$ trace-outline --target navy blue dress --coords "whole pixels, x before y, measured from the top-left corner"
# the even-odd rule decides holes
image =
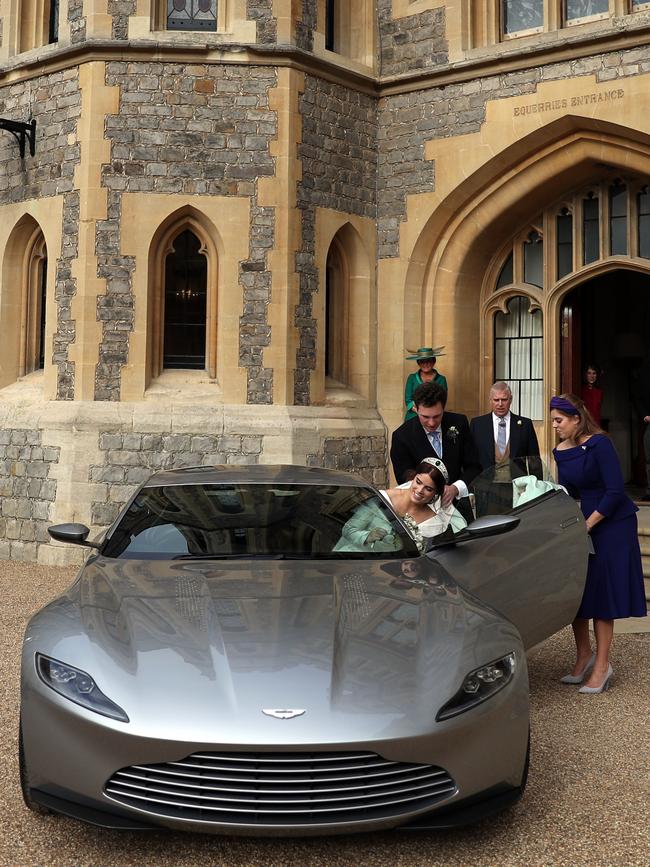
[[[647,612],[637,528],[636,507],[624,492],[624,484],[618,456],[609,438],[602,434],[595,434],[582,445],[562,450],[554,449],[554,455],[558,468],[558,479],[572,495],[580,498],[582,513],[586,519],[595,509],[606,517],[590,531],[595,553],[590,556],[584,594],[577,617],[609,620],[620,618],[645,616]]]

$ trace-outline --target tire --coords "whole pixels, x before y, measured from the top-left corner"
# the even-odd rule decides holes
[[[20,719],[19,724],[19,773],[22,796],[25,804],[28,809],[37,814],[43,815],[52,814],[49,809],[35,802],[31,797],[24,752],[22,728],[22,722]]]

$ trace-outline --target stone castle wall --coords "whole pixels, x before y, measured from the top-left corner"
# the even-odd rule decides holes
[[[448,49],[446,35],[445,6],[406,17],[394,19],[392,12],[393,0],[377,0],[380,44],[379,50],[381,76],[391,76],[438,67],[448,63]]]
[[[368,481],[382,487],[387,483],[385,429],[373,410],[350,412],[343,409],[321,408],[319,426],[315,426],[309,410],[267,407],[261,415],[258,409],[228,406],[208,407],[203,403],[176,405],[163,401],[143,404],[104,404],[102,413],[95,412],[91,404],[60,403],[46,414],[38,404],[30,406],[16,398],[0,404],[0,559],[15,559],[64,564],[82,561],[84,550],[51,544],[46,527],[66,521],[82,522],[91,528],[91,538],[99,534],[111,524],[145,479],[158,470],[190,466],[249,465],[260,463],[285,463],[329,467],[357,473]],[[356,426],[365,431],[365,435],[349,435]]]
[[[572,61],[533,67],[523,71],[485,76],[462,83],[424,89],[381,99],[379,103],[378,213],[379,258],[399,257],[399,225],[406,217],[407,197],[435,190],[435,162],[425,158],[425,146],[428,141],[477,133],[485,122],[486,106],[489,101],[535,93],[539,83],[594,75],[597,82],[606,82],[650,71],[650,58],[644,49],[635,48],[625,51],[610,52]]]
[[[315,255],[315,209],[319,207],[376,219],[376,182],[377,124],[376,103],[373,98],[344,87],[307,75],[300,103],[302,130],[298,153],[302,166],[302,178],[298,185],[297,196],[301,219],[301,248],[296,258],[296,268],[300,281],[300,298],[295,313],[295,323],[299,330],[300,343],[297,352],[294,397],[296,405],[310,405],[309,375],[316,362],[316,322],[313,315],[313,296],[319,289]]]
[[[3,134],[0,138],[0,205],[59,196],[63,196],[63,233],[61,249],[48,251],[48,256],[57,256],[55,289],[57,324],[53,340],[52,362],[57,368],[57,397],[63,400],[71,400],[74,395],[74,365],[69,358],[69,348],[75,337],[75,324],[70,315],[71,303],[77,289],[71,263],[77,258],[79,223],[79,192],[74,187],[74,175],[80,160],[80,144],[76,133],[81,110],[81,98],[78,70],[74,68],[34,78],[29,84],[11,84],[0,88],[0,116],[19,119],[31,117],[36,121],[36,155],[21,161],[14,137]]]

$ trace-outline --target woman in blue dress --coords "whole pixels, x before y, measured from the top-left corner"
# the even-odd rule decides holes
[[[594,422],[581,399],[573,395],[562,395],[551,399],[550,406],[553,427],[560,441],[553,453],[558,467],[558,479],[573,495],[578,497],[595,553],[590,555],[585,588],[581,604],[572,625],[576,644],[577,656],[573,671],[561,679],[565,683],[580,684],[587,679],[579,691],[583,693],[599,693],[607,689],[613,672],[609,659],[614,619],[645,616],[647,612],[640,551],[637,530],[636,505],[626,496],[619,460],[611,440]],[[592,651],[589,629],[590,618],[594,624],[596,651]]]

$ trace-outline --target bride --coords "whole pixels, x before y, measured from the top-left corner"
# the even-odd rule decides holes
[[[403,521],[421,551],[425,545],[424,540],[441,534],[449,529],[453,534],[466,527],[466,521],[453,505],[443,506],[441,500],[445,485],[448,484],[448,472],[443,462],[434,456],[423,460],[418,466],[413,480],[380,492]],[[361,506],[343,527],[341,538],[335,547],[334,551],[395,551],[397,542],[390,526],[378,505],[370,503]]]
[[[380,492],[402,519],[421,549],[425,544],[420,541],[437,536],[451,528],[451,533],[457,533],[468,524],[452,503],[444,507],[441,500],[445,485],[449,484],[448,472],[443,462],[436,457],[427,457],[419,464],[413,479],[394,488]]]

